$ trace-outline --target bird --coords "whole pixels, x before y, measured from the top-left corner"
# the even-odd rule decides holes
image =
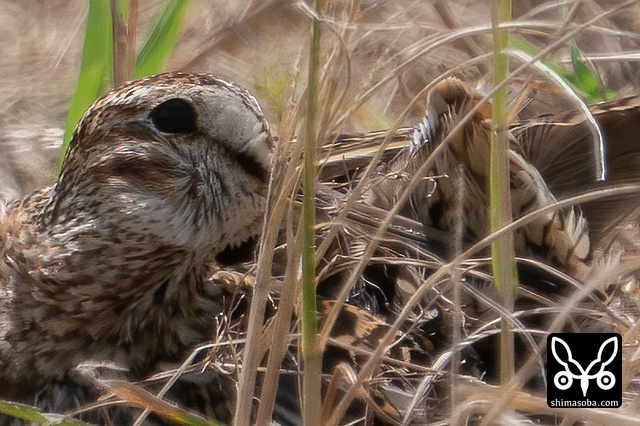
[[[514,220],[527,212],[564,198],[588,192],[606,191],[621,185],[632,185],[638,182],[638,160],[636,139],[640,97],[636,95],[616,100],[587,105],[593,121],[588,120],[583,110],[577,109],[558,114],[537,116],[515,120],[509,125],[513,214]],[[583,281],[603,267],[615,268],[619,257],[635,257],[638,244],[634,235],[639,209],[636,192],[628,191],[592,199],[575,207],[558,210],[552,213],[548,231],[543,229],[548,218],[544,218],[516,232],[517,255],[543,261],[576,279]],[[398,195],[393,192],[401,189],[421,163],[411,157],[428,158],[450,131],[482,97],[475,89],[455,78],[450,78],[435,86],[428,98],[427,113],[422,123],[417,126],[399,129],[390,134],[384,131],[365,134],[340,135],[334,138],[337,146],[327,146],[324,150],[327,178],[332,180],[336,170],[351,170],[351,175],[370,160],[383,141],[389,139],[368,198],[390,206]],[[477,228],[486,224],[486,176],[481,175],[488,169],[486,152],[477,151],[476,143],[469,143],[470,138],[476,138],[480,146],[488,145],[487,124],[490,109],[487,105],[481,107],[462,129],[450,144],[425,174],[422,193],[429,196],[418,201],[414,193],[403,213],[428,225],[440,221],[449,230],[460,217],[467,222],[465,239],[468,247],[488,230]],[[464,178],[467,203],[464,214],[458,214],[451,202],[459,192],[453,177],[466,169]],[[605,180],[598,180],[597,153],[594,149],[594,122],[598,124],[603,140],[602,152],[606,173]],[[465,154],[461,159],[451,154],[454,149]],[[469,212],[482,216],[477,220],[469,216]],[[514,181],[514,172],[520,176],[520,182]],[[482,174],[467,173],[475,168]]]
[[[143,380],[186,357],[216,334],[216,318],[244,317],[254,278],[253,264],[236,259],[237,251],[252,250],[266,213],[275,139],[256,99],[239,86],[209,74],[166,73],[125,84],[96,101],[84,115],[74,133],[57,183],[6,205],[0,218],[0,397],[33,404],[46,411],[65,412],[95,401],[103,392],[76,368],[86,362],[114,364],[127,380]],[[487,234],[486,165],[488,161],[489,108],[480,104],[481,95],[461,80],[447,79],[430,91],[425,118],[414,127],[399,130],[371,178],[363,178],[356,169],[366,164],[367,141],[381,141],[381,132],[342,137],[326,148],[342,158],[321,168],[316,203],[320,219],[340,228],[322,261],[318,277],[320,323],[336,301],[337,292],[406,184],[425,162],[435,160],[406,204],[392,221],[378,247],[352,287],[332,333],[333,345],[324,355],[324,371],[329,375],[347,371],[357,372],[416,290],[461,246],[466,248]],[[382,424],[401,422],[413,405],[416,388],[447,372],[443,360],[450,349],[453,309],[447,280],[437,283],[403,323],[386,355],[396,362],[380,359],[379,374],[351,407],[350,418],[373,416]],[[578,206],[555,210],[515,232],[517,255],[546,262],[571,276],[581,278],[594,263],[587,217]],[[555,202],[553,168],[544,169],[538,155],[540,140],[512,129],[510,148],[510,179],[515,218]],[[193,396],[197,410],[223,421],[231,421],[235,384],[233,374],[205,368],[175,385],[170,396],[180,403]],[[296,382],[280,381],[274,420],[281,424],[295,424],[300,420]],[[469,375],[484,378],[483,355],[470,344],[462,358]],[[431,404],[416,412],[424,421],[438,419],[442,397],[430,397],[423,387],[421,400]],[[349,191],[334,183],[362,179],[366,189],[363,198],[349,204]],[[482,325],[465,305],[463,338]],[[470,281],[490,281],[472,262],[464,275]],[[108,412],[113,422],[128,421],[132,415],[125,409]],[[477,105],[478,109],[456,137],[451,130]],[[240,318],[228,341],[244,337]],[[440,157],[431,156],[447,137],[453,138]],[[460,245],[450,234],[462,223]],[[336,223],[345,204],[350,206],[346,219]],[[295,345],[290,346],[291,366],[297,366]],[[326,227],[318,227],[318,242],[326,237]],[[343,167],[345,158],[353,159],[355,168]],[[99,424],[105,419],[86,417]]]
[[[222,288],[210,284],[216,255],[238,248],[259,234],[266,203],[273,140],[268,124],[255,98],[241,87],[209,74],[191,74],[172,72],[133,81],[106,94],[86,111],[74,132],[56,183],[8,204],[0,220],[0,398],[33,403],[59,412],[74,406],[74,399],[81,400],[83,391],[56,392],[60,389],[74,389],[73,371],[82,361],[111,362],[127,370],[130,378],[140,379],[153,372],[159,363],[180,360],[196,346],[211,339],[214,318],[223,310]]]
[[[589,191],[637,181],[638,160],[636,138],[640,108],[640,95],[587,105],[588,110],[600,130],[604,142],[603,153],[607,179],[597,180],[597,154],[594,150],[594,125],[580,108],[558,114],[549,114],[514,120],[509,126],[512,139],[509,147],[532,168],[530,174],[540,175],[547,189],[557,199]],[[393,187],[390,180],[401,176],[391,170],[389,164],[394,162],[397,169],[402,169],[409,157],[409,140],[414,139],[423,149],[422,157],[436,148],[439,142],[423,132],[436,130],[442,139],[465,115],[453,105],[449,111],[443,110],[443,101],[439,100],[440,109],[431,102],[427,109],[422,125],[402,127],[391,132],[385,131],[333,135],[322,149],[321,177],[327,181],[340,180],[345,170],[357,181],[362,174],[361,170],[368,164],[378,150],[384,149],[379,174],[387,182],[383,185]],[[635,194],[622,194],[582,203],[580,211],[587,221],[593,251],[604,244],[613,223],[632,212],[637,206]],[[467,98],[466,103],[476,105],[482,96],[474,88],[456,78],[450,78],[435,86],[428,99],[446,98],[443,92],[457,86],[460,100]],[[480,133],[483,146],[488,144],[482,126],[467,124],[463,130],[473,135]],[[490,113],[487,105],[474,114],[476,124],[485,121]],[[442,176],[431,169],[426,176],[437,176],[432,182],[435,187],[437,180],[443,181]],[[486,156],[472,159],[483,167],[487,166]],[[379,197],[392,197],[384,192],[376,188]],[[469,149],[474,149],[474,144],[468,144]],[[405,179],[408,172],[403,171]]]
[[[94,423],[131,421],[138,411],[122,407],[93,413],[85,409],[106,391],[95,377],[139,382],[180,363],[200,346],[213,340],[221,315],[244,317],[245,311],[231,300],[251,299],[251,269],[233,257],[259,236],[266,208],[274,141],[269,126],[255,98],[242,88],[213,75],[172,72],[133,81],[115,89],[93,103],[75,129],[58,178],[53,185],[13,201],[3,209],[0,224],[0,398],[31,404],[46,412],[59,413],[81,410],[80,419]],[[224,374],[210,370],[184,376],[172,387],[171,400],[223,421],[231,421],[235,383]],[[344,306],[332,338],[370,349],[389,326],[367,310],[353,305]],[[428,340],[406,329],[397,335],[405,351],[426,354],[430,350]],[[350,362],[352,356],[327,357],[327,367]],[[339,194],[328,188],[320,196],[332,204],[341,198]],[[332,302],[327,299],[320,304],[328,310]],[[86,366],[97,366],[87,374]]]
[[[429,168],[407,204],[401,211],[405,216],[415,218],[424,224],[452,233],[458,221],[462,222],[461,248],[489,235],[489,170],[491,105],[481,102],[482,95],[467,84],[456,78],[448,78],[436,85],[428,96],[426,113],[423,121],[416,126],[409,145],[391,161],[380,166],[377,179],[371,183],[368,196],[370,203],[389,209],[398,201],[401,190],[425,162],[432,161],[433,166]],[[535,255],[549,263],[565,267],[574,276],[582,269],[590,253],[590,243],[587,222],[580,208],[570,208],[556,210],[515,231],[515,250],[518,255]],[[528,158],[516,139],[510,135],[509,152],[509,174],[512,214],[515,219],[556,201],[541,175]],[[454,133],[454,128],[466,118],[470,118],[462,128]],[[444,148],[440,153],[432,155],[437,148]],[[445,139],[450,139],[444,147],[440,146]]]

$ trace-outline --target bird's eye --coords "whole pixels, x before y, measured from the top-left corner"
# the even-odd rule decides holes
[[[175,98],[166,101],[155,107],[151,112],[150,117],[155,127],[162,132],[167,133],[181,133],[183,134],[190,133],[196,130],[196,115],[193,107],[186,101],[182,99]]]

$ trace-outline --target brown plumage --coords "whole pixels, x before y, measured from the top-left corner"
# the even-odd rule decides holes
[[[215,318],[228,310],[224,297],[251,291],[244,283],[245,269],[219,270],[214,259],[258,234],[265,208],[272,142],[267,124],[255,100],[243,89],[212,76],[171,73],[132,82],[110,92],[87,111],[74,133],[58,182],[8,205],[0,223],[0,291],[0,398],[26,402],[55,413],[73,410],[94,401],[103,392],[76,367],[82,363],[103,363],[120,368],[114,373],[107,368],[107,377],[139,380],[184,359],[199,344],[208,342],[215,332]],[[174,384],[171,399],[228,422],[234,387],[211,371]],[[340,318],[351,320],[340,323],[334,337],[367,347],[375,347],[375,339],[387,325],[353,306],[346,306]],[[114,422],[129,421],[131,413],[127,409],[108,412]],[[407,339],[407,348],[423,353],[426,338]],[[329,189],[325,195],[330,204],[341,198]],[[83,418],[96,423],[105,419],[91,415]],[[354,331],[349,326],[354,324],[365,324]]]
[[[242,268],[218,269],[214,259],[258,234],[265,209],[272,143],[267,124],[255,100],[241,88],[212,76],[172,73],[129,83],[96,102],[79,123],[57,184],[10,204],[0,223],[0,396],[29,402],[51,411],[67,410],[94,400],[98,395],[74,368],[84,361],[108,362],[124,368],[126,379],[142,379],[169,363],[179,362],[198,344],[207,342],[215,331],[214,317],[227,309],[225,297],[233,292],[250,293],[251,273]],[[413,129],[402,129],[392,140],[392,154],[385,157],[368,185],[365,203],[355,203],[322,265],[318,279],[320,322],[333,305],[332,298],[401,191],[425,161],[433,161],[409,202],[394,220],[374,256],[355,285],[333,331],[334,347],[325,355],[325,372],[357,370],[378,343],[410,296],[458,245],[469,245],[487,234],[488,106],[481,106],[436,158],[433,153],[460,120],[479,102],[479,96],[465,84],[450,78],[431,92],[425,120]],[[418,384],[447,368],[436,356],[450,349],[451,320],[448,281],[437,282],[396,335],[396,343],[386,353],[402,364],[382,364],[377,372],[383,380],[372,380],[350,414],[363,416],[371,406],[379,422],[398,422],[405,416]],[[587,224],[579,208],[565,208],[551,212],[516,232],[516,248],[520,256],[533,256],[580,278],[593,261]],[[510,154],[513,211],[515,218],[556,201],[547,179],[555,184],[553,169],[540,168],[542,149],[516,131]],[[234,385],[209,370],[205,375],[174,385],[174,396],[200,400],[198,410],[228,422]],[[349,195],[319,184],[318,205],[321,219],[332,222]],[[324,168],[322,177],[344,179],[341,161],[348,157],[358,168],[366,163],[360,147],[343,149],[353,139],[341,138],[337,150],[342,159]],[[296,424],[295,385],[285,386],[280,389],[280,408]],[[472,352],[462,356],[472,374],[481,375]],[[418,411],[423,421],[439,417],[431,405]],[[472,266],[464,278],[488,280]],[[449,236],[459,223],[463,224],[460,243]],[[466,310],[468,332],[479,325]],[[242,327],[233,337],[243,337]]]
[[[456,227],[457,222],[461,222],[462,235],[452,235],[452,250],[457,237],[461,248],[489,235],[489,198],[490,104],[480,104],[481,96],[466,84],[452,77],[440,83],[430,92],[424,121],[415,128],[409,147],[399,153],[394,160],[379,167],[379,177],[371,183],[368,198],[372,204],[388,209],[396,203],[407,182],[415,177],[416,172],[426,162],[432,163],[406,206],[401,211],[405,216],[415,218],[424,224],[452,233]],[[562,268],[574,275],[583,274],[590,254],[590,243],[586,221],[579,208],[565,208],[556,210],[515,231],[515,249],[518,256],[533,256]],[[536,168],[529,160],[518,141],[511,136],[509,154],[512,215],[515,219],[557,201]],[[469,119],[456,133],[451,131],[470,114]],[[439,146],[447,138],[446,147]],[[437,149],[442,149],[438,154],[431,154]]]
[[[589,105],[589,110],[602,131],[607,178],[602,182],[596,182],[596,156],[594,152],[593,129],[582,111],[573,110],[560,114],[533,117],[512,123],[509,128],[515,140],[511,142],[512,156],[516,153],[528,163],[517,168],[534,168],[525,173],[532,177],[539,175],[547,193],[559,199],[584,192],[619,184],[638,182],[638,135],[640,123],[640,97],[636,96],[618,100]],[[402,189],[402,185],[395,185],[393,180],[406,182],[410,175],[405,168],[410,164],[413,170],[420,165],[420,161],[410,159],[403,151],[414,136],[427,141],[418,156],[424,160],[437,146],[440,140],[421,133],[426,129],[437,130],[436,135],[442,140],[464,115],[464,109],[469,110],[481,98],[471,87],[455,79],[449,79],[434,88],[429,97],[432,101],[422,127],[399,129],[390,135],[385,131],[362,134],[340,135],[330,144],[323,147],[322,176],[327,179],[336,178],[347,169],[357,176],[356,170],[367,165],[385,139],[389,139],[382,157],[387,166],[380,167],[377,182],[385,178],[382,186],[389,189],[379,192],[380,185],[374,187],[374,193],[369,198],[377,198],[386,206],[397,196],[394,192]],[[587,221],[592,250],[600,250],[610,240],[612,227],[620,220],[625,224],[638,206],[637,194],[625,194],[589,202],[579,207]],[[439,172],[456,164],[474,162],[479,167],[485,167],[486,157],[472,155],[458,159],[445,149],[436,163],[425,175],[425,179],[436,178],[428,182],[435,191],[427,205],[438,205],[441,191],[450,199],[455,192],[438,189],[445,179]],[[450,143],[476,137],[482,146],[487,144],[486,128],[480,125],[490,113],[490,108],[486,106],[481,108]],[[425,218],[427,223],[442,220],[439,206],[436,210],[422,209],[422,213],[434,216]],[[441,102],[447,93],[459,93],[449,98],[453,103],[448,107]],[[415,218],[419,214],[415,211],[407,213]],[[537,177],[530,183],[541,183]],[[476,149],[473,144],[469,144],[469,149]]]
[[[136,81],[119,88],[97,101],[85,114],[75,132],[57,184],[9,204],[0,224],[0,397],[33,402],[33,397],[68,380],[67,374],[82,361],[109,361],[129,370],[132,377],[140,378],[152,371],[159,362],[181,360],[196,344],[207,341],[213,330],[213,318],[222,310],[221,289],[208,283],[213,256],[258,234],[261,225],[269,176],[272,138],[256,100],[243,89],[213,76],[170,73]],[[69,403],[40,400],[39,405],[56,409]]]

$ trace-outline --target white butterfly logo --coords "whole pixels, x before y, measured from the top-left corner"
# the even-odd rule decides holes
[[[553,336],[551,340],[551,348],[553,355],[557,362],[563,366],[565,370],[557,373],[554,377],[554,383],[556,387],[561,390],[565,390],[571,387],[573,383],[573,379],[579,379],[584,398],[585,397],[589,386],[589,380],[596,379],[597,385],[603,390],[609,390],[615,385],[616,381],[614,374],[608,371],[605,371],[605,367],[611,363],[615,357],[618,351],[618,341],[615,336],[610,338],[603,342],[599,349],[597,358],[589,364],[587,368],[583,369],[579,362],[573,359],[571,350],[565,341],[558,337]],[[605,361],[602,360],[605,347],[610,344],[614,344],[611,356]],[[563,361],[560,354],[558,353],[559,345],[563,347],[565,352],[568,356],[567,360]],[[575,374],[570,371],[569,363],[573,364],[582,374]],[[599,363],[600,369],[594,374],[590,374],[591,370]]]

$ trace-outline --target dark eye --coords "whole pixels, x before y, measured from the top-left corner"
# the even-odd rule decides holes
[[[155,127],[162,132],[167,133],[189,133],[196,130],[196,115],[192,106],[186,100],[175,98],[166,101],[155,107],[151,112],[150,117]]]

